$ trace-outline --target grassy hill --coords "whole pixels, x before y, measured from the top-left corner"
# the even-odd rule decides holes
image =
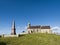
[[[43,34],[37,33],[39,34],[30,34],[22,35],[19,37],[9,38],[11,37],[7,38],[0,38],[0,45],[60,45],[60,36],[59,35],[49,34]]]

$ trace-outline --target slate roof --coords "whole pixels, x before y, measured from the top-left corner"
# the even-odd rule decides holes
[[[43,29],[50,29],[50,26],[31,26],[26,29],[34,29],[38,28]]]

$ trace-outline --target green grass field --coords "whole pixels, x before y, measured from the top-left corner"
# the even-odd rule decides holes
[[[49,34],[43,34],[37,33],[39,34],[30,34],[22,35],[19,37],[9,38],[11,37],[7,38],[8,37],[4,38],[0,38],[0,45],[60,45],[60,36],[59,35]]]

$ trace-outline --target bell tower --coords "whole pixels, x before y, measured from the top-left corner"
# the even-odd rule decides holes
[[[12,30],[11,35],[16,35],[16,30],[15,25],[15,21],[13,21],[12,26]]]
[[[29,21],[28,26],[29,28],[31,25]]]

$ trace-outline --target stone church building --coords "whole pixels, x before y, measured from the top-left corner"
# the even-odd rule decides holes
[[[27,28],[27,32],[30,33],[51,33],[51,29],[50,26],[39,26],[41,25],[35,26],[31,26],[31,24],[29,23]]]

